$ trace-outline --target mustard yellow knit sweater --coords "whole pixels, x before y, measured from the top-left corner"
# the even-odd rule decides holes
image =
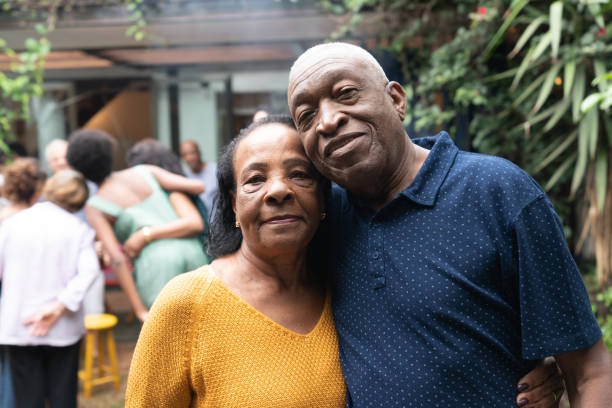
[[[178,276],[170,281],[157,298],[141,331],[130,368],[126,397],[126,407],[267,407],[345,407],[345,386],[339,359],[337,337],[333,322],[329,294],[326,300],[322,315],[316,327],[307,335],[297,334],[277,324],[240,299],[213,275],[206,265],[195,271]]]

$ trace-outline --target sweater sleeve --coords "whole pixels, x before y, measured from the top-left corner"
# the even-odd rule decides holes
[[[197,276],[192,272],[177,276],[168,283],[157,297],[143,326],[137,343],[130,367],[126,395],[126,408],[143,407],[177,408],[190,406],[192,390],[189,370],[190,364],[189,360],[192,331],[192,316],[197,297],[202,295],[202,285],[198,284]]]

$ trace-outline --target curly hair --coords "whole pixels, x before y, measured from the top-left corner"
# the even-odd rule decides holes
[[[150,138],[146,138],[135,144],[127,153],[126,160],[129,166],[133,166],[141,164],[149,164],[154,165],[176,174],[185,176],[180,163],[180,159],[172,151],[159,141]]]
[[[295,125],[291,117],[284,115],[271,115],[251,124],[240,132],[223,150],[217,165],[218,190],[214,200],[215,212],[211,223],[207,246],[207,252],[215,258],[235,252],[240,246],[242,242],[242,233],[240,228],[235,228],[236,220],[232,205],[231,194],[236,193],[236,185],[233,164],[235,151],[241,140],[257,128],[269,124],[283,124],[295,130]],[[330,182],[317,172],[318,181],[326,199],[329,195],[330,187]],[[313,245],[309,245],[309,259],[312,252]],[[311,243],[317,241],[318,232]]]
[[[70,135],[66,159],[70,166],[74,169],[80,172],[88,179],[97,184],[102,183],[109,176],[112,171],[114,154],[113,153],[114,143],[112,137],[107,133],[101,130],[95,129],[82,129],[74,132]]]
[[[11,202],[18,203],[30,203],[33,198],[40,189],[46,177],[38,161],[32,158],[17,158],[10,164],[5,167],[3,171],[4,181],[2,188],[2,195]]]

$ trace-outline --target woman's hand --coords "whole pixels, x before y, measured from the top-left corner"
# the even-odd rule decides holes
[[[141,228],[133,233],[125,242],[124,249],[127,255],[132,259],[137,257],[142,250],[147,244],[147,240],[143,231],[144,228]]]
[[[138,319],[143,323],[144,323],[148,316],[149,312],[148,310],[144,310],[137,313],[136,314]]]
[[[59,317],[63,314],[66,309],[65,305],[59,301],[55,301],[45,307],[37,313],[27,319],[22,323],[25,325],[32,325],[28,335],[41,337],[46,335],[51,327],[53,326]]]
[[[516,400],[518,407],[549,408],[555,408],[559,406],[559,401],[565,390],[562,376],[554,358],[550,357],[540,361],[536,367],[519,380],[518,387],[519,393]]]

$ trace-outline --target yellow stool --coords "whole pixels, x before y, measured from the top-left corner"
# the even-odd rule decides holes
[[[84,369],[78,371],[78,377],[83,380],[85,397],[90,397],[92,386],[98,385],[110,382],[114,382],[114,389],[119,390],[119,377],[115,344],[112,329],[117,323],[117,317],[110,314],[99,314],[95,315],[86,315],[84,319],[86,331]],[[93,361],[94,337],[97,337],[98,352],[97,359],[97,378],[93,378],[93,374],[94,370]],[[106,334],[106,344],[110,366],[104,365],[104,334]]]

